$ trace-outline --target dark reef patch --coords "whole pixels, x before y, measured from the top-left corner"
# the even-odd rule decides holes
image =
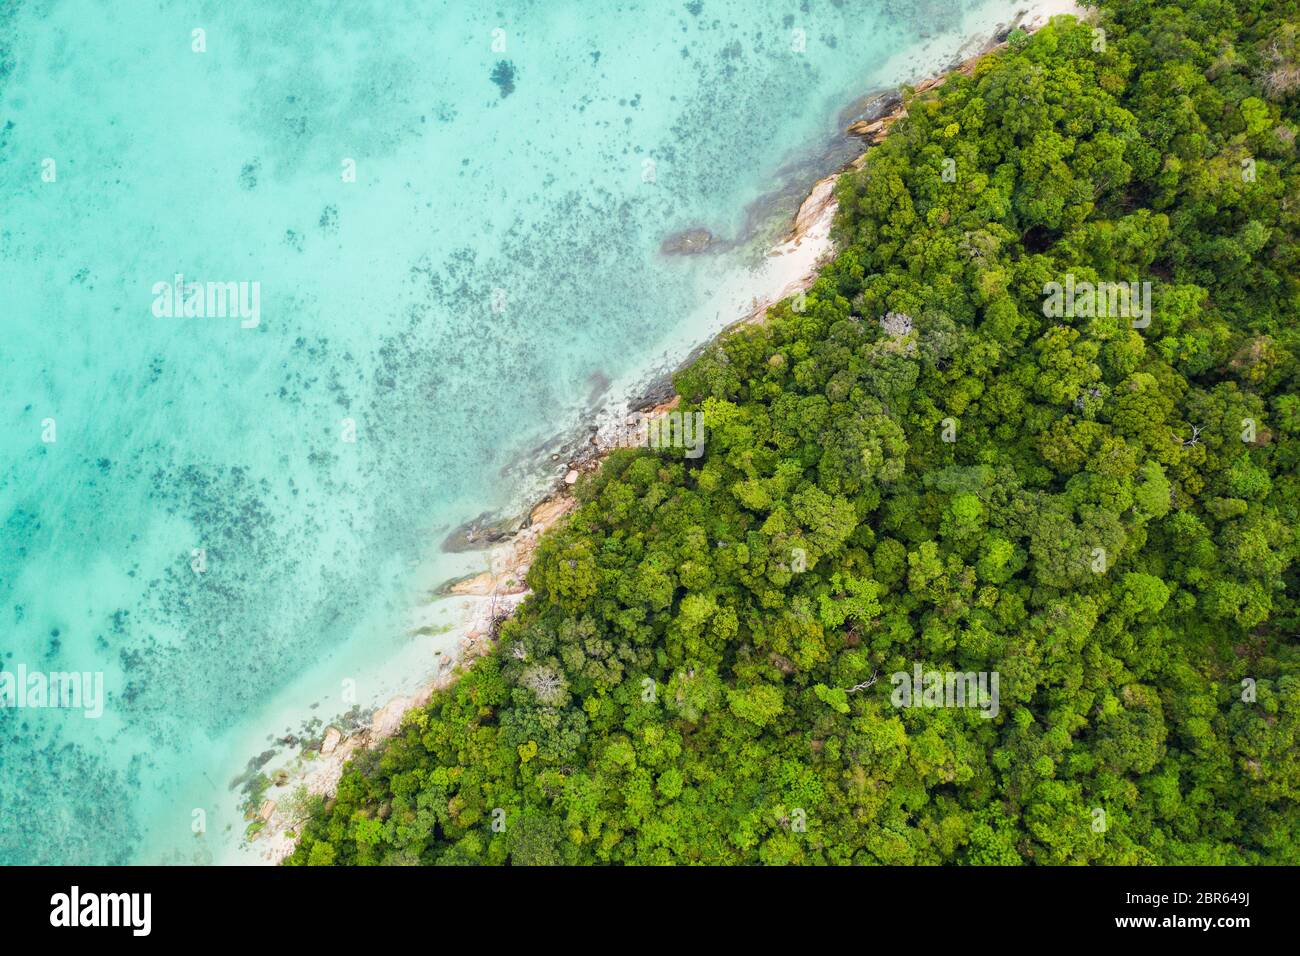
[[[43,732],[27,715],[20,717],[16,709],[0,710],[0,802],[8,819],[23,821],[21,826],[0,827],[0,864],[52,865],[73,862],[85,865],[122,865],[128,863],[141,834],[129,809],[136,802],[133,772],[123,775],[107,766],[102,756],[64,738],[56,727]],[[30,747],[32,733],[48,733],[41,748]],[[47,794],[60,794],[58,812],[50,812]]]
[[[517,72],[512,62],[507,60],[501,60],[496,63],[491,74],[491,81],[498,86],[501,98],[503,99],[515,91],[515,80]]]

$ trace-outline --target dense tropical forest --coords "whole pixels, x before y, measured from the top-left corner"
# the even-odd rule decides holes
[[[908,115],[839,187],[838,254],[806,296],[725,337],[674,380],[685,410],[704,413],[705,454],[689,460],[680,448],[619,450],[578,487],[579,509],[542,543],[528,579],[535,593],[501,629],[497,649],[409,719],[398,738],[355,759],[330,801],[317,800],[290,863],[299,864],[936,864],[1300,863],[1300,363],[1300,161],[1300,4],[1293,0],[1104,0],[1093,24],[1062,17],[908,103]],[[996,706],[934,706],[899,700],[900,672],[996,674]],[[1131,316],[1101,296],[1053,309],[1054,290],[1133,282]],[[1135,311],[1148,282],[1149,311]]]

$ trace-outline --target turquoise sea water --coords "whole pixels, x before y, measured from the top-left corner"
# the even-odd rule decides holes
[[[657,356],[684,354],[706,331],[697,314],[707,288],[749,266],[740,251],[688,259],[658,253],[665,234],[697,225],[737,238],[761,208],[788,217],[790,205],[753,206],[785,177],[813,179],[840,110],[864,92],[898,81],[901,60],[1009,20],[1016,4],[893,0],[540,0],[536,2],[24,2],[0,3],[0,671],[103,673],[103,716],[63,707],[0,709],[0,862],[210,861],[243,833],[230,783],[255,749],[289,728],[288,714],[329,720],[353,702],[340,691],[302,696],[309,672],[331,689],[352,674],[361,707],[396,689],[366,671],[397,659],[407,684],[434,666],[430,647],[413,645],[409,609],[456,566],[437,546],[455,527],[485,511],[515,508],[554,466],[539,450],[568,433],[601,401],[603,383],[633,378]],[[155,315],[156,285],[184,281],[257,283],[257,317]]]

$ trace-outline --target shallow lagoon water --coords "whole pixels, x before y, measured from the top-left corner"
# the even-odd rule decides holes
[[[222,856],[245,829],[230,783],[260,746],[412,686],[451,648],[437,626],[415,635],[410,614],[440,581],[473,565],[473,556],[438,554],[438,542],[476,514],[517,509],[554,474],[546,453],[613,395],[606,383],[631,382],[684,355],[728,316],[709,305],[708,291],[746,275],[753,248],[691,258],[660,255],[663,237],[694,225],[740,239],[760,201],[794,165],[811,184],[840,110],[864,92],[896,82],[907,55],[953,54],[963,37],[1011,20],[1015,3],[801,0],[261,3],[28,2],[0,11],[0,670],[103,672],[107,699],[100,719],[57,708],[0,709],[0,863],[202,862]],[[180,273],[188,281],[258,283],[258,319],[155,315],[155,288]],[[764,208],[769,225],[794,212],[788,198]],[[424,617],[441,627],[455,616],[450,604]]]

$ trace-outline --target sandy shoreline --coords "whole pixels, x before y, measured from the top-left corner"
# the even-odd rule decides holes
[[[254,817],[262,825],[251,841],[244,839],[220,863],[278,863],[293,851],[302,810],[300,795],[332,795],[349,759],[361,750],[373,746],[399,731],[406,713],[427,703],[432,694],[451,685],[467,666],[490,650],[497,626],[529,596],[526,578],[540,536],[577,506],[571,490],[582,474],[597,470],[612,449],[627,444],[626,434],[645,419],[660,416],[676,405],[676,399],[638,411],[634,394],[646,395],[644,383],[611,411],[598,416],[588,442],[569,455],[564,480],[529,511],[520,528],[477,552],[485,569],[452,582],[441,593],[465,600],[466,616],[451,634],[457,653],[442,657],[435,676],[412,693],[394,696],[371,714],[367,723],[349,732],[335,725],[328,727],[318,750],[300,752],[288,768],[279,769],[288,779],[268,790]],[[907,114],[902,102],[884,116],[852,124],[847,131],[860,138],[864,149],[854,162],[813,184],[795,216],[787,236],[765,254],[761,265],[734,288],[722,288],[717,294],[728,297],[739,316],[690,355],[737,325],[762,321],[770,306],[809,287],[834,251],[830,233],[838,207],[834,192],[839,176],[861,165],[869,149],[883,140],[893,123]],[[953,73],[969,73],[979,59],[1003,45],[996,37],[1018,26],[1031,33],[1057,14],[1087,15],[1073,0],[1030,1],[1011,24],[999,24],[991,34],[968,38],[950,67],[915,84],[917,95],[938,87]],[[909,78],[924,77],[925,49],[889,66],[893,75]]]

